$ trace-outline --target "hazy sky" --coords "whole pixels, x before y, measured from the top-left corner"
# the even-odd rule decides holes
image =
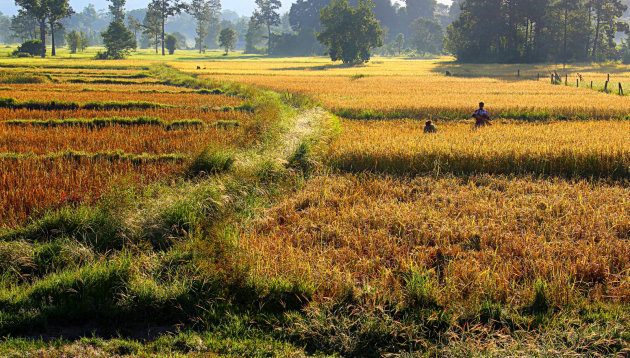
[[[254,0],[223,0],[222,5],[223,9],[227,9],[235,11],[241,15],[248,15],[252,13],[255,7]],[[81,11],[86,6],[92,2],[97,9],[106,9],[108,5],[107,0],[70,0],[71,5],[75,11]],[[12,15],[16,13],[17,9],[13,0],[0,0],[0,11],[6,15]],[[146,7],[150,0],[127,0],[126,9],[131,10]],[[288,11],[293,0],[281,0],[283,5],[282,12]],[[437,0],[442,3],[450,4],[452,0]]]

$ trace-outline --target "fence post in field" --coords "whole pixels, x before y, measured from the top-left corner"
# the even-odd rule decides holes
[[[538,82],[540,78],[540,74],[538,73],[537,73],[537,80]]]
[[[604,88],[604,92],[608,92],[607,88],[608,84],[608,80],[607,82],[606,80]]]
[[[554,84],[554,76],[552,73],[550,77],[551,77],[551,84]]]
[[[518,69],[517,72],[517,77],[520,77],[520,69]]]
[[[576,87],[579,87],[579,79],[580,78],[576,79]]]
[[[611,81],[610,80],[610,74],[607,74],[607,82]]]
[[[619,81],[618,87],[619,85],[619,95],[624,95],[622,85]]]
[[[568,74],[565,74],[565,86],[568,85]]]
[[[590,83],[590,87],[592,90],[593,86],[593,81],[591,81]]]

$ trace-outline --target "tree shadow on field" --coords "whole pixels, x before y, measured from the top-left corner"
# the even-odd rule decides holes
[[[332,64],[313,66],[304,66],[290,67],[278,68],[270,69],[273,71],[323,71],[333,69],[357,68],[362,68],[367,66],[364,64],[346,64],[340,63],[342,64]]]

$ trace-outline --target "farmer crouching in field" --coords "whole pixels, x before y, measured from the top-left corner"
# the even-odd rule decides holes
[[[436,133],[437,131],[437,129],[434,124],[433,126],[432,120],[431,122],[430,120],[425,122],[424,133]]]
[[[480,101],[479,105],[479,109],[474,112],[473,115],[473,119],[474,117],[476,121],[475,123],[475,127],[483,127],[481,126],[491,125],[490,120],[489,114],[488,113],[484,108],[484,103]]]

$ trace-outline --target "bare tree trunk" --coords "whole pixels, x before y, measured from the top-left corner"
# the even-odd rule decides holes
[[[563,51],[563,55],[564,65],[566,65],[567,61],[567,31],[568,11],[568,5],[565,0],[565,4],[564,23],[564,32]]]
[[[161,43],[162,55],[165,56],[165,18],[163,14],[162,18],[161,31]]]
[[[46,27],[45,19],[41,19],[40,22],[40,28],[41,48],[41,57],[44,58],[45,58],[46,53],[45,36],[45,25]]]
[[[597,50],[599,37],[600,21],[600,17],[598,13],[597,15],[597,18],[595,35],[592,54],[593,59],[595,59],[597,54]]]
[[[54,22],[51,20],[49,20],[51,31],[51,46],[52,44],[51,56],[56,56],[55,44],[54,29]]]
[[[159,36],[160,35],[156,34],[155,39],[155,52],[156,54],[160,53],[158,51],[159,40]]]
[[[271,46],[271,37],[270,24],[268,21],[267,25],[268,31],[268,47],[267,52],[268,56],[270,54]]]

